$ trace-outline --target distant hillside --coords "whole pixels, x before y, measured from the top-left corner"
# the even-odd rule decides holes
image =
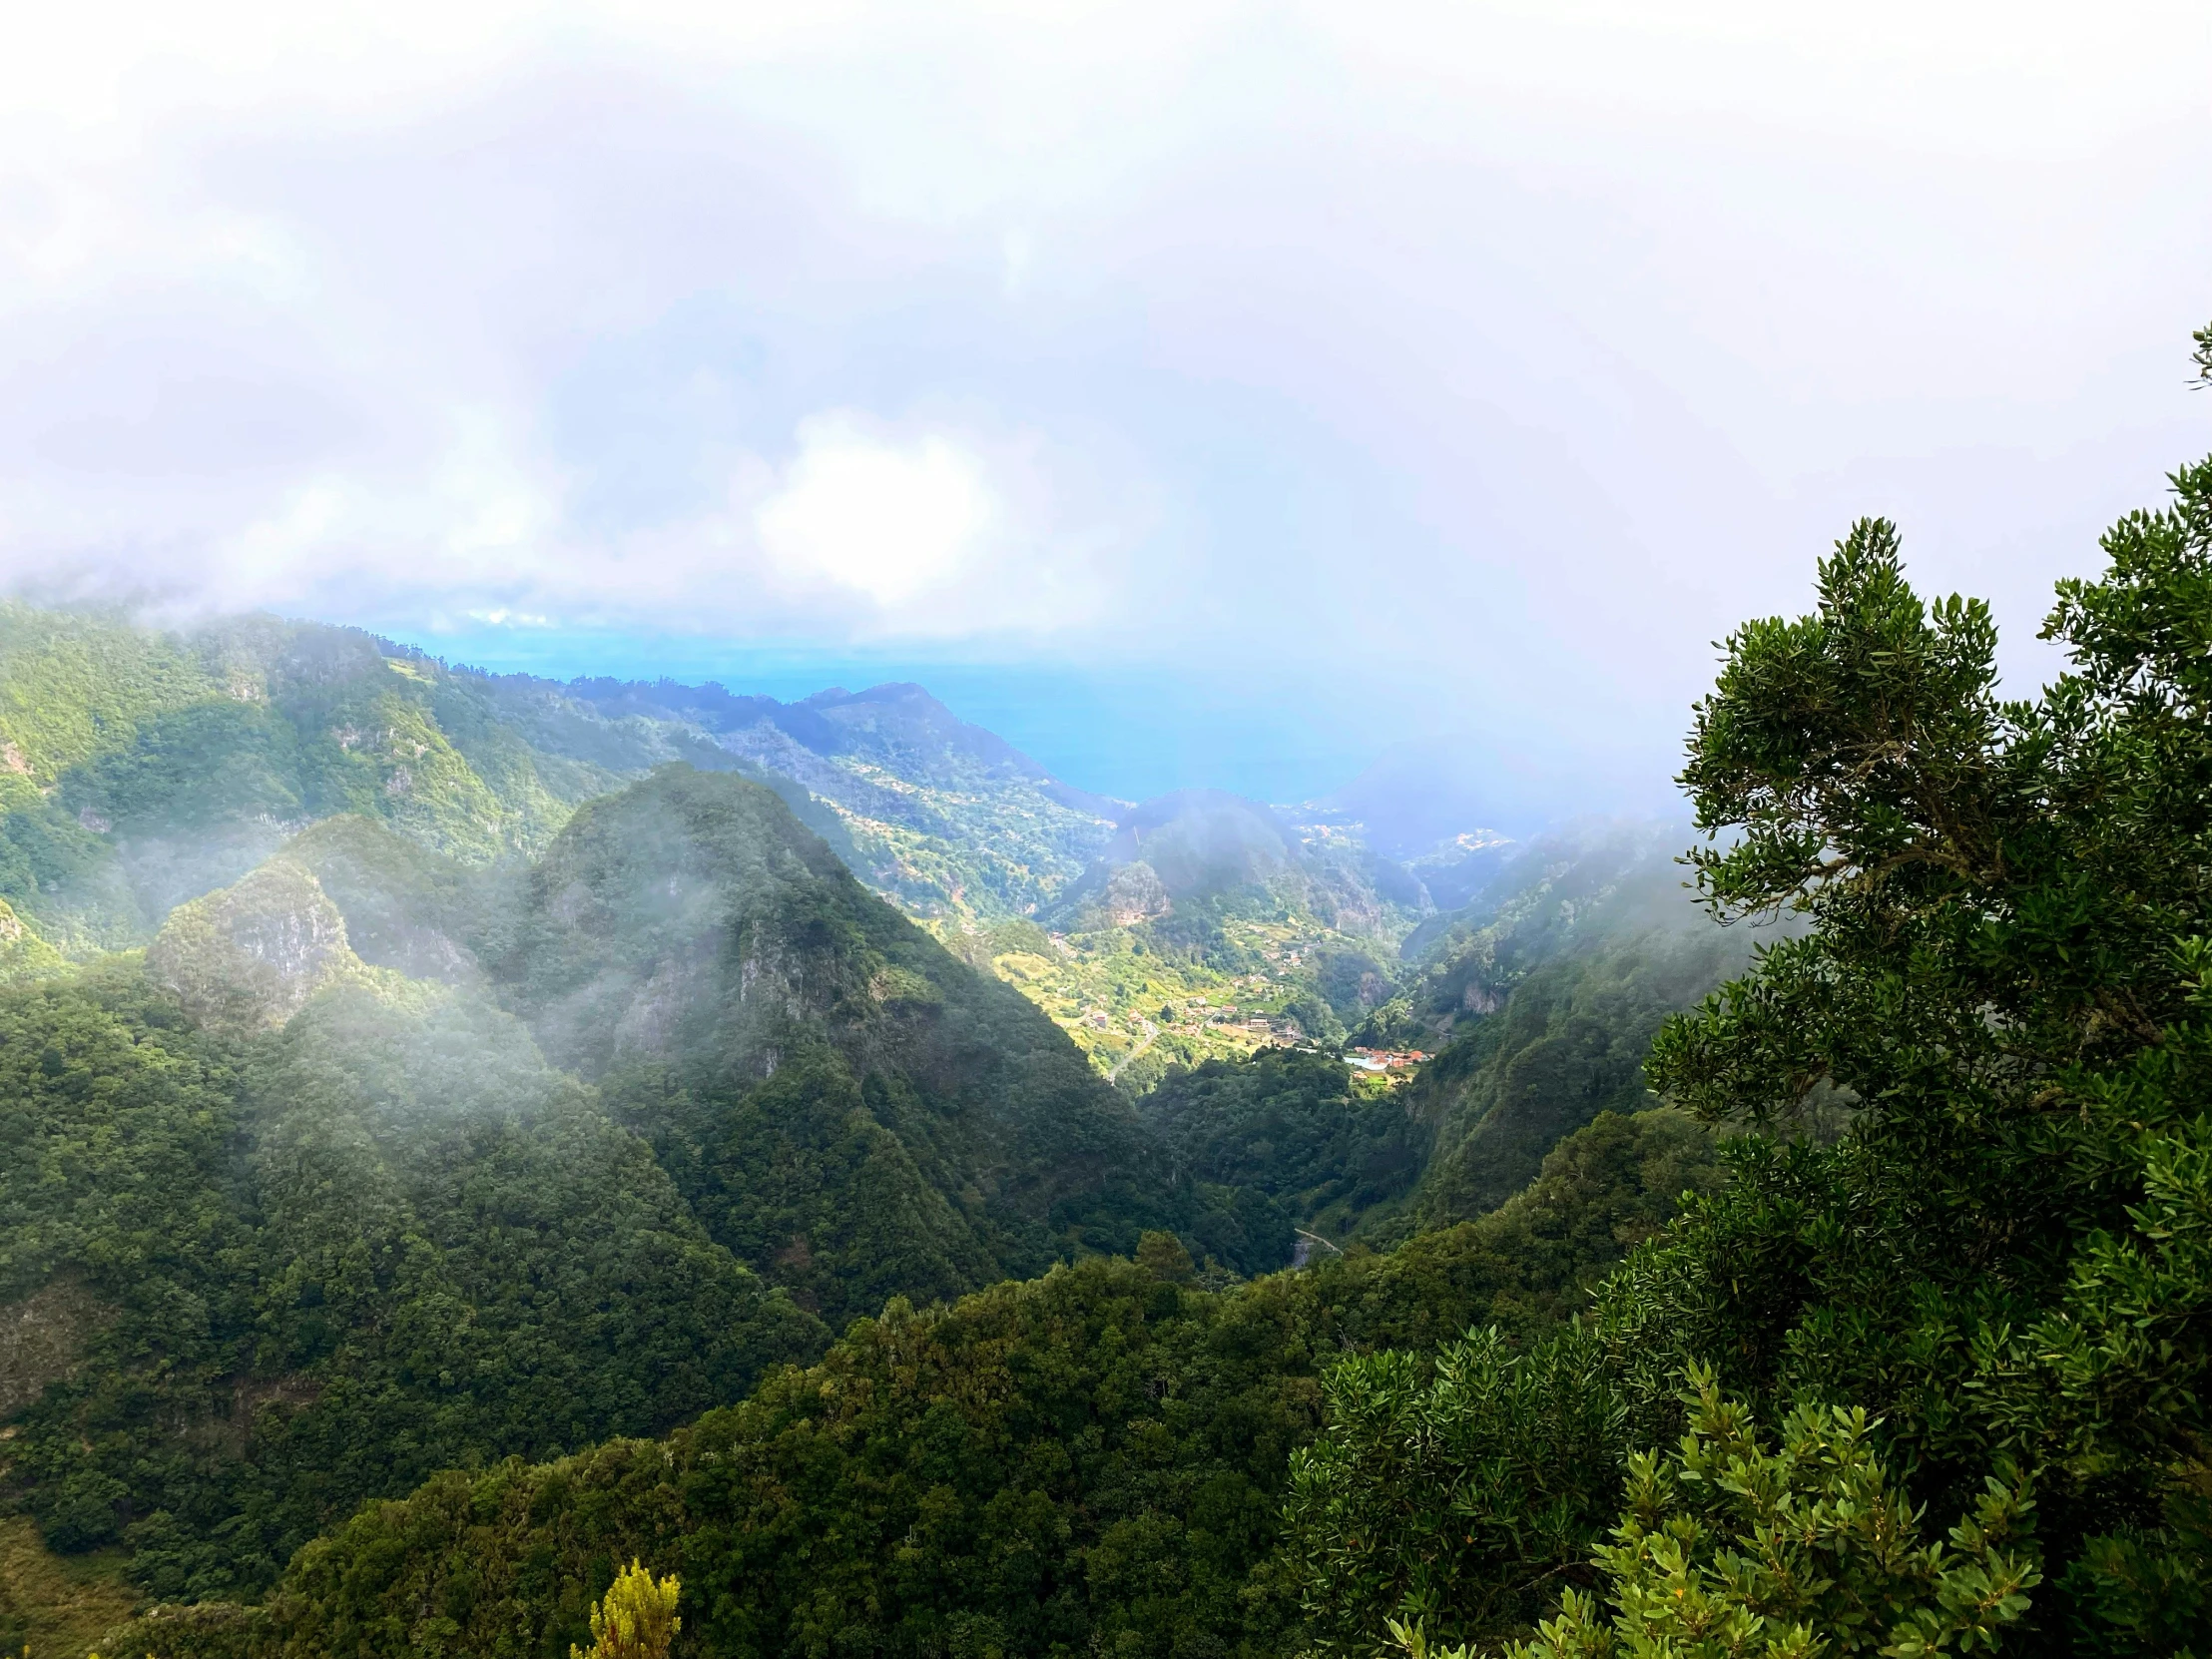
[[[1305,857],[1294,831],[1267,807],[1224,792],[1192,789],[1149,800],[1119,815],[1113,834],[1077,881],[1065,892],[1051,913],[1073,925],[1127,925],[1173,913],[1176,903],[1218,898],[1244,890],[1269,890],[1304,873]]]
[[[1112,838],[1048,914],[1053,924],[1076,930],[1179,918],[1188,925],[1209,917],[1275,908],[1298,914],[1334,931],[1364,936],[1388,935],[1398,911],[1409,921],[1430,907],[1420,886],[1395,862],[1376,856],[1355,839],[1293,826],[1275,809],[1221,791],[1191,790],[1156,798],[1120,813]]]
[[[1685,826],[1590,822],[1538,838],[1515,851],[1468,906],[1424,920],[1403,942],[1414,969],[1353,1035],[1357,1041],[1437,1052],[1405,1091],[1403,1109],[1419,1129],[1420,1177],[1398,1207],[1374,1219],[1382,1237],[1483,1214],[1528,1183],[1552,1146],[1605,1111],[1633,1113],[1655,1104],[1642,1071],[1652,1038],[1665,1016],[1688,1007],[1744,965],[1756,937],[1715,925],[1686,893],[1676,855],[1691,836]]]
[[[1107,838],[1121,804],[1068,787],[997,736],[960,720],[919,686],[891,683],[856,693],[830,689],[794,704],[730,694],[722,688],[585,680],[559,688],[610,718],[689,725],[755,768],[794,781],[835,809],[850,839],[856,873],[911,913],[953,921],[989,920],[1033,913],[1077,876]]]
[[[519,685],[456,669],[353,630],[247,616],[168,634],[110,615],[46,610],[0,601],[0,898],[46,942],[75,954],[145,943],[176,904],[236,879],[308,824],[340,814],[362,815],[462,864],[481,865],[545,846],[578,804],[675,759],[703,768],[758,771],[681,722],[612,717],[543,683]],[[841,839],[840,823],[786,780],[786,799],[821,831]]]
[[[1235,1058],[1278,1042],[1335,1043],[1395,992],[1406,973],[1398,942],[1440,911],[1424,873],[1454,902],[1462,885],[1502,860],[1507,843],[1485,830],[1462,831],[1438,858],[1414,866],[1376,854],[1358,829],[1314,810],[1271,807],[1223,792],[1191,789],[1117,810],[1112,831],[1082,873],[1036,914],[1036,925],[1008,923],[939,932],[964,957],[1022,987],[1129,1093],[1139,1096],[1172,1066]]]

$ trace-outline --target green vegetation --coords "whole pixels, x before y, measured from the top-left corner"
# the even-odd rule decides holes
[[[320,989],[362,977],[362,965],[348,945],[343,917],[310,872],[281,855],[256,868],[234,885],[180,905],[170,915],[145,955],[147,970],[154,981],[175,995],[188,1019],[207,1029],[234,1033],[280,1026]]]
[[[47,942],[74,956],[145,943],[174,906],[236,880],[309,823],[354,814],[466,865],[481,866],[547,846],[576,805],[673,760],[732,771],[747,764],[671,713],[609,720],[590,703],[543,682],[506,680],[457,669],[358,632],[249,616],[180,635],[152,632],[118,616],[43,610],[0,602],[0,897]],[[788,779],[777,784],[800,817],[847,846],[835,817]]]
[[[66,963],[62,955],[23,922],[4,899],[0,899],[0,984],[44,976],[60,971]]]
[[[29,1517],[0,1515],[0,1652],[81,1655],[92,1649],[106,1632],[129,1620],[137,1599],[123,1578],[114,1552],[62,1558],[47,1550]]]
[[[136,1583],[164,1599],[253,1592],[307,1538],[371,1496],[514,1453],[540,1458],[615,1435],[656,1432],[734,1399],[776,1364],[818,1354],[829,1331],[899,1296],[939,1301],[1088,1250],[1135,1251],[1145,1224],[1183,1221],[1202,1200],[1168,1173],[1130,1109],[1026,1001],[960,963],[875,897],[761,784],[676,766],[579,812],[534,866],[475,874],[359,817],[328,821],[235,884],[178,907],[144,956],[0,993],[0,1313],[44,1331],[34,1369],[7,1397],[6,1488],[68,1553],[124,1544]],[[455,969],[449,985],[362,963],[348,945],[354,920],[380,955]]]
[[[1751,1127],[1725,1149],[1733,1177],[1603,1283],[1590,1332],[1559,1339],[1559,1363],[1521,1387],[1465,1388],[1376,1437],[1353,1433],[1369,1407],[1351,1399],[1309,1463],[1321,1554],[1350,1555],[1361,1512],[1338,1468],[1443,1446],[1428,1474],[1464,1513],[1491,1514],[1518,1477],[1483,1452],[1514,1412],[1565,1415],[1608,1395],[1619,1429],[1584,1441],[1585,1480],[1554,1471],[1559,1532],[1593,1544],[1538,1652],[1968,1650],[2141,1655],[2197,1652],[2212,1602],[2203,1391],[2212,1361],[2208,1083],[2212,974],[2202,873],[2211,826],[2212,461],[2177,473],[2172,507],[2128,516],[2106,534],[2103,578],[2063,583],[2045,632],[2068,652],[2069,668],[2033,702],[1997,699],[1989,613],[1964,599],[1926,605],[1904,581],[1893,527],[1863,522],[1821,567],[1818,613],[1745,626],[1698,721],[1685,778],[1714,841],[1696,859],[1704,897],[1724,917],[1787,911],[1801,922],[1694,1013],[1667,1022],[1650,1063],[1654,1086],[1707,1119]],[[1456,1565],[1409,1558],[1347,1585],[1347,1623],[1373,1640],[1395,1617],[1414,1646],[1506,1636],[1524,1615],[1497,1595],[1510,1559],[1494,1550]],[[1609,1466],[1629,1472],[1627,1513],[1586,1498]],[[1836,1136],[1788,1133],[1841,1104],[1849,1125]]]
[[[1297,1587],[1277,1550],[1289,1454],[1318,1428],[1324,1377],[1345,1348],[1429,1347],[1477,1322],[1546,1330],[1636,1235],[1663,1224],[1671,1202],[1643,1178],[1648,1169],[1695,1166],[1705,1134],[1672,1114],[1605,1122],[1562,1151],[1532,1192],[1499,1216],[1430,1234],[1387,1256],[1358,1255],[1221,1291],[1204,1290],[1173,1239],[1150,1234],[1137,1262],[1096,1257],[923,1311],[900,1302],[853,1326],[815,1367],[778,1373],[749,1399],[656,1442],[620,1441],[550,1464],[441,1475],[404,1501],[376,1504],[300,1554],[253,1624],[265,1653],[444,1652],[557,1655],[582,1638],[592,1596],[633,1556],[678,1565],[693,1603],[679,1651],[718,1654],[866,1651],[1278,1652],[1303,1629]],[[128,1634],[133,1651],[215,1652],[185,1624],[156,1618]]]
[[[1135,1116],[1040,1014],[1009,988],[966,967],[872,894],[760,784],[678,767],[582,811],[530,874],[503,947],[483,952],[504,998],[531,1020],[549,1054],[602,1082],[610,1107],[646,1139],[712,1233],[762,1273],[839,1325],[895,1296],[942,1299],[1083,1249],[1132,1250],[1144,1225],[1173,1223],[1175,1206]]]
[[[0,1107],[1,1501],[25,1509],[55,1550],[22,1630],[82,1647],[79,1581],[189,1605],[163,1622],[162,1644],[254,1644],[276,1613],[224,1610],[270,1585],[301,1542],[440,1470],[567,1454],[614,1436],[660,1432],[728,1405],[848,1321],[1106,1254],[1138,1258],[1142,1284],[1242,1309],[1236,1278],[1281,1266],[1302,1227],[1336,1230],[1403,1199],[1429,1135],[1387,1084],[1274,1045],[1286,1030],[1333,1036],[1390,986],[1377,934],[1340,932],[1311,902],[1329,882],[1196,895],[1177,914],[1061,939],[1022,919],[942,932],[980,974],[865,892],[802,820],[842,826],[789,779],[763,785],[669,712],[617,714],[539,683],[476,677],[339,632],[249,620],[178,641],[110,621],[18,613],[18,631],[115,682],[96,719],[27,718],[7,833],[62,860],[24,887],[78,961],[11,916]],[[1125,1585],[1172,1564],[1192,1491],[1234,1495],[1234,1545],[1175,1602],[1131,1615],[1104,1578],[1078,1621],[1161,1634],[1198,1607],[1206,1628],[1246,1642],[1301,1615],[1265,1578],[1287,1447],[1312,1432],[1320,1362],[1338,1343],[1436,1342],[1484,1311],[1526,1335],[1562,1319],[1620,1247],[1620,1217],[1566,1236],[1526,1205],[1390,1265],[1331,1260],[1315,1282],[1398,1285],[1391,1318],[1293,1307],[1176,1431],[1189,1441],[1163,1486],[1118,1439],[1047,1497],[1124,1516],[1121,1531],[1073,1524],[1057,1573],[1072,1585],[1142,1537]],[[1016,955],[1094,982],[1151,1040],[1116,1092],[1001,975]],[[1087,1352],[1095,1319],[1023,1329],[1020,1342],[1098,1379],[1085,1410],[1122,1411],[1127,1378]],[[675,768],[572,811],[629,763],[678,751],[724,770]],[[1277,1390],[1269,1360],[1310,1386],[1272,1427],[1234,1425]],[[1215,1303],[1181,1300],[1162,1342],[1194,1344]],[[1005,1591],[974,1628],[1032,1628]],[[149,942],[143,957],[84,960],[100,939]],[[1632,1170],[1608,1165],[1607,1193],[1643,1193]],[[896,1415],[866,1426],[878,1446],[911,1432]],[[1124,1101],[1176,1068],[1142,1117]],[[1621,1208],[1584,1189],[1578,1215]]]
[[[642,1145],[608,1120],[577,1085],[548,1070],[512,1018],[450,991],[327,990],[278,1032],[244,1043],[193,1030],[174,1002],[127,968],[0,996],[0,1307],[78,1274],[89,1294],[59,1309],[66,1325],[0,1455],[7,1482],[64,1552],[126,1543],[135,1581],[165,1599],[247,1591],[267,1582],[299,1543],[374,1493],[405,1487],[438,1468],[522,1450],[537,1454],[675,1423],[739,1394],[770,1366],[814,1351],[825,1334],[707,1239]]]
[[[1173,1070],[1141,1103],[1141,1112],[1169,1149],[1177,1168],[1218,1196],[1218,1203],[1188,1227],[1194,1246],[1243,1272],[1270,1271],[1292,1261],[1296,1228],[1318,1233],[1326,1240],[1345,1235],[1373,1210],[1404,1196],[1419,1176],[1430,1136],[1393,1090],[1358,1091],[1343,1062],[1321,1054],[1273,1049],[1242,1063],[1211,1060],[1191,1071]]]
[[[370,813],[427,844],[479,862],[544,841],[577,798],[609,788],[612,774],[555,768],[551,786],[513,735],[468,718],[479,699],[466,681],[432,665],[385,656],[365,634],[250,618],[187,637],[156,634],[115,618],[36,610],[12,603],[0,608],[0,892],[49,941],[77,953],[144,942],[174,905],[238,878],[304,822],[340,812]]]
[[[634,1558],[629,1567],[618,1574],[600,1604],[592,1610],[590,1622],[593,1643],[588,1659],[665,1659],[683,1620],[674,1612],[680,1597],[680,1582],[674,1575],[658,1580]],[[587,1659],[585,1650],[571,1644],[570,1659]]]
[[[910,915],[956,931],[1035,913],[1083,870],[1110,834],[1118,804],[1068,789],[997,737],[961,722],[916,685],[883,685],[855,694],[836,689],[788,706],[769,698],[733,696],[722,688],[601,681],[559,689],[610,717],[677,724],[769,779],[786,779],[834,815],[830,824],[807,818],[864,880]],[[667,755],[706,768],[698,754]]]
[[[1545,1622],[1536,1641],[1512,1646],[1515,1659],[1594,1659],[1615,1653],[1714,1650],[1805,1656],[1828,1652],[1921,1655],[1995,1648],[2001,1631],[2021,1620],[2041,1579],[2031,1542],[2033,1504],[2024,1482],[1991,1475],[1972,1512],[1949,1530],[1949,1543],[1921,1541],[1922,1514],[1873,1451],[1874,1427],[1863,1408],[1803,1404],[1789,1414],[1775,1451],[1766,1449],[1743,1403],[1721,1401],[1710,1370],[1692,1369],[1696,1403],[1678,1452],[1631,1456],[1626,1510],[1613,1543],[1596,1552],[1614,1618],[1600,1618],[1594,1597],[1568,1592],[1559,1619]],[[1395,1631],[1409,1648],[1421,1644],[1401,1625]]]
[[[1590,940],[1526,970],[1489,1015],[1456,1021],[1464,1031],[1424,1067],[1404,1092],[1403,1111],[1429,1124],[1433,1150],[1420,1173],[1420,1184],[1389,1228],[1400,1235],[1408,1225],[1434,1225],[1485,1213],[1529,1180],[1550,1147],[1601,1112],[1634,1113],[1655,1102],[1644,1077],[1644,1061],[1665,1017],[1688,1006],[1720,979],[1741,946],[1718,929],[1677,926]]]
[[[1125,1093],[1139,1098],[1171,1068],[1239,1057],[1281,1042],[1334,1046],[1396,987],[1395,943],[1415,926],[1428,902],[1418,880],[1329,825],[1293,826],[1271,809],[1217,792],[1192,790],[1126,809],[1078,879],[1060,881],[1031,919],[933,921],[936,934],[963,958],[997,973],[1042,1007]]]
[[[1530,847],[1451,914],[1358,849],[1226,797],[1149,803],[1037,920],[973,907],[935,917],[955,953],[865,891],[785,787],[677,765],[572,810],[529,795],[595,744],[787,744],[857,779],[1039,779],[898,688],[787,707],[673,688],[568,695],[379,655],[356,675],[353,637],[246,626],[123,662],[98,722],[33,711],[7,765],[11,858],[64,876],[28,890],[0,1020],[0,1498],[36,1519],[45,1548],[16,1554],[54,1597],[118,1571],[164,1601],[113,1638],[160,1659],[654,1651],[682,1654],[1527,1655],[2197,1654],[2212,1613],[2212,460],[2107,534],[2102,578],[2064,583],[2046,628],[2069,667],[2037,700],[1999,700],[1987,610],[1912,592],[1890,524],[1862,522],[1820,567],[1817,611],[1738,630],[1682,775],[1708,840],[1690,858],[1710,927],[1636,832]],[[144,954],[73,967],[34,949],[49,914],[67,951],[154,889],[138,849],[189,821],[235,859],[286,791],[352,809],[175,907]],[[1409,1082],[1354,1079],[1326,1052],[1220,1053],[1185,1029],[1205,983],[1301,1025],[1438,1049]],[[295,710],[325,694],[419,743],[427,800],[369,803],[318,782]],[[1162,1062],[1150,1088],[1116,1090],[1044,1014],[1099,990]],[[37,649],[82,675],[111,637],[71,622]],[[10,1633],[83,1628],[9,1584]],[[217,766],[203,798],[155,735]]]
[[[1174,1066],[1242,1058],[1283,1042],[1337,1042],[1345,1028],[1315,987],[1313,972],[1301,967],[1325,948],[1329,935],[1307,923],[1277,918],[1217,923],[1221,940],[1208,956],[1196,958],[1162,952],[1145,928],[1111,928],[1058,936],[1029,921],[1001,922],[972,934],[937,930],[949,949],[1014,986],[1046,1013],[1106,1075],[1132,1097],[1140,1097]]]

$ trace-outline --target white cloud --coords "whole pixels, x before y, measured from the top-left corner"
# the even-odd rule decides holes
[[[1710,669],[1705,644],[1746,613],[1799,603],[1813,554],[1858,511],[1899,512],[1921,576],[1993,593],[2015,624],[2201,436],[2211,400],[2181,391],[2180,341],[2212,305],[2211,9],[2196,0],[2092,8],[1876,0],[1849,12],[1725,0],[1483,0],[1350,7],[1264,0],[660,3],[384,0],[179,6],[90,2],[28,13],[0,64],[0,577],[92,572],[126,587],[361,617],[393,631],[471,614],[810,641],[1009,639],[1070,658],[1143,640],[1169,655],[1331,666],[1505,724],[1574,702],[1578,717],[1671,727]]]
[[[940,434],[902,444],[877,435],[853,412],[840,411],[812,418],[799,429],[800,449],[776,494],[761,504],[753,517],[762,546],[790,577],[827,579],[885,607],[900,605],[956,581],[992,554],[991,540],[1002,530],[1004,513],[976,459]]]

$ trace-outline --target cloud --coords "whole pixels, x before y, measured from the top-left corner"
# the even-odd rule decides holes
[[[623,629],[818,643],[1051,637],[1105,625],[1116,596],[1100,579],[1100,556],[1121,538],[1116,526],[1069,517],[1083,503],[1053,475],[1052,447],[1034,434],[1005,435],[933,422],[894,423],[844,408],[804,416],[785,440],[781,462],[751,451],[728,457],[720,489],[695,510],[651,523],[604,527],[578,522],[570,480],[497,410],[449,410],[441,443],[396,473],[334,467],[305,473],[235,529],[209,530],[191,558],[170,547],[88,536],[76,558],[25,561],[49,589],[161,596],[172,610],[268,608],[339,617],[435,635],[457,626]]]
[[[762,546],[789,576],[799,580],[828,579],[885,608],[942,588],[984,558],[1004,513],[975,460],[940,434],[904,446],[873,435],[848,411],[809,419],[799,433],[800,449],[777,492],[759,506],[753,518]]]
[[[2204,447],[2206,401],[2181,389],[2180,342],[2212,304],[2212,132],[2201,120],[2212,16],[2201,4],[2006,7],[1880,0],[1849,15],[1767,5],[1567,0],[1336,7],[1229,0],[1004,5],[337,4],[47,7],[16,33],[0,73],[0,576],[47,591],[98,588],[314,612],[414,635],[492,617],[824,646],[907,640],[1040,661],[1206,663],[1255,696],[1324,699],[1395,734],[1507,728],[1563,750],[1670,751],[1720,635],[1743,616],[1801,605],[1814,556],[1861,511],[1896,512],[1925,581],[1991,593],[2017,640],[2057,574],[2087,567],[2100,523],[2155,494],[2162,469]]]

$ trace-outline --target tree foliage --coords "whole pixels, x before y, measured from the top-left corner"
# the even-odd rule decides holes
[[[78,1275],[85,1292],[58,1307],[65,1364],[37,1378],[0,1458],[0,1479],[64,1551],[126,1542],[139,1583],[167,1600],[254,1591],[271,1580],[295,1547],[372,1495],[407,1488],[438,1468],[518,1451],[546,1455],[620,1432],[653,1432],[735,1398],[772,1365],[816,1353],[826,1334],[708,1239],[642,1145],[607,1119],[581,1087],[549,1071],[513,1019],[460,995],[422,988],[400,1004],[365,988],[325,996],[278,1033],[247,1042],[210,1037],[134,971],[122,970],[0,994],[0,1307]]]
[[[2041,1576],[2033,1536],[2033,1501],[2024,1480],[1991,1474],[1971,1513],[1949,1529],[1947,1541],[1922,1541],[1922,1515],[1875,1454],[1873,1425],[1862,1408],[1802,1404],[1790,1413],[1772,1450],[1763,1442],[1745,1405],[1721,1398],[1711,1371],[1695,1371],[1691,1423],[1674,1453],[1636,1452],[1629,1459],[1626,1510],[1610,1544],[1595,1552],[1612,1618],[1601,1617],[1597,1594],[1570,1592],[1535,1640],[1508,1648],[1515,1659],[1717,1659],[1756,1653],[1779,1659],[1878,1653],[1913,1659],[1936,1653],[1988,1651],[2025,1613]]]
[[[1711,840],[1691,856],[1706,903],[1725,921],[1782,914],[1795,924],[1759,950],[1750,970],[1662,1029],[1648,1070],[1655,1088],[1706,1119],[1750,1128],[1723,1147],[1731,1177],[1602,1284],[1591,1334],[1624,1413],[1618,1453],[1637,1452],[1629,1515],[1598,1561],[1604,1580],[1570,1602],[1543,1642],[1563,1652],[1832,1651],[1879,1639],[1893,1653],[1995,1643],[2019,1651],[2175,1655],[2200,1645],[2212,1567],[2205,1390],[2212,1359],[2212,460],[2175,473],[2170,507],[2128,515],[2104,536],[2104,575],[2062,583],[2044,633],[2067,652],[2067,669],[2032,701],[1998,696],[1993,623],[1978,601],[1924,602],[1905,580],[1895,527],[1865,520],[1820,565],[1818,610],[1738,629],[1714,693],[1699,706],[1684,779]],[[1455,1573],[1421,1642],[1482,1634],[1493,1563]],[[1946,1547],[1906,1541],[1920,1514],[1967,1516]],[[1683,1379],[1697,1380],[1682,1457],[1647,1453],[1684,1430]],[[1780,1450],[1758,1444],[1752,1420],[1783,1423]],[[1842,1136],[1802,1133],[1808,1119],[1849,1120]]]
[[[674,1574],[658,1580],[635,1559],[619,1574],[591,1615],[590,1626],[593,1642],[589,1651],[572,1644],[569,1659],[665,1659],[683,1621],[675,1611],[680,1595],[680,1582]]]
[[[1326,1649],[1362,1652],[1373,1646],[1379,1609],[1418,1623],[1449,1608],[1455,1627],[1481,1637],[1521,1630],[1556,1595],[1560,1577],[1579,1575],[1618,1487],[1621,1404],[1594,1346],[1576,1336],[1546,1341],[1530,1353],[1514,1353],[1494,1328],[1445,1346],[1431,1358],[1400,1351],[1345,1359],[1326,1375],[1329,1434],[1294,1455],[1286,1513],[1291,1559],[1310,1624]]]
[[[264,1610],[190,1628],[166,1617],[144,1621],[131,1639],[165,1656],[226,1654],[242,1629],[268,1654],[462,1652],[555,1658],[583,1637],[592,1600],[632,1556],[674,1564],[694,1598],[678,1652],[738,1655],[865,1649],[885,1653],[1111,1651],[1135,1656],[1279,1651],[1305,1640],[1298,1573],[1280,1551],[1291,1452],[1314,1436],[1325,1407],[1324,1379],[1343,1354],[1431,1348],[1477,1323],[1541,1334],[1619,1254],[1615,1225],[1662,1208],[1645,1190],[1637,1151],[1702,1133],[1678,1120],[1659,1129],[1605,1120],[1511,1213],[1423,1236],[1386,1255],[1361,1254],[1219,1291],[1205,1288],[1173,1235],[1147,1234],[1138,1261],[1095,1257],[929,1310],[896,1302],[877,1319],[856,1322],[816,1366],[776,1373],[747,1399],[655,1441],[617,1440],[550,1463],[441,1473],[403,1500],[374,1503],[299,1553]]]
[[[1705,892],[1723,914],[1791,905],[1813,924],[1660,1040],[1652,1072],[1665,1091],[1705,1112],[1776,1121],[1821,1088],[1849,1090],[1860,1115],[1845,1143],[1748,1153],[1736,1186],[1607,1297],[1607,1324],[1653,1394],[1659,1366],[1702,1353],[1735,1387],[1775,1400],[1858,1401],[1882,1416],[1891,1453],[1922,1494],[1956,1507],[2001,1456],[2034,1473],[2055,1586],[2041,1630],[2098,1626],[2112,1551],[2145,1548],[2185,1577],[2202,1573],[2203,1388],[2212,1346],[2204,1216],[2212,1213],[2212,1118],[2206,1117],[2207,837],[2212,822],[2212,461],[2177,473],[2172,508],[2128,515],[2105,536],[2106,576],[2063,582],[2045,634],[2067,648],[2070,668],[2033,703],[1998,700],[1986,609],[1957,599],[1926,607],[1904,582],[1892,528],[1863,523],[1822,568],[1822,610],[1804,622],[1747,627],[1699,721],[1687,777],[1707,827],[1741,833],[1698,857]]]
[[[1374,1209],[1403,1197],[1418,1178],[1431,1138],[1430,1129],[1397,1098],[1355,1095],[1343,1060],[1316,1052],[1268,1048],[1243,1061],[1210,1060],[1193,1069],[1174,1069],[1139,1103],[1143,1120],[1163,1139],[1177,1172],[1197,1182],[1211,1201],[1187,1225],[1199,1251],[1244,1274],[1269,1271],[1289,1264],[1297,1227],[1341,1237]]]

